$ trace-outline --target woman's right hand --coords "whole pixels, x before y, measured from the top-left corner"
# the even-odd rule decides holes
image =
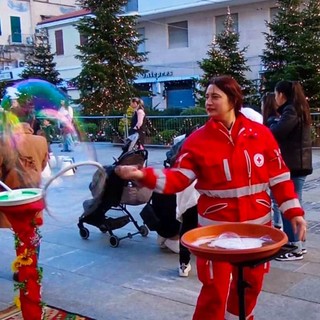
[[[125,180],[140,180],[144,178],[144,173],[140,169],[135,166],[128,165],[125,165],[121,166],[117,166],[115,169],[115,173],[121,178]]]

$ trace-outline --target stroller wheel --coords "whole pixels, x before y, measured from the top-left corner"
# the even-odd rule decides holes
[[[84,239],[88,239],[90,234],[89,230],[87,228],[83,227],[84,228],[80,228],[79,232],[81,237]]]
[[[118,237],[114,235],[110,236],[109,242],[111,246],[111,247],[115,248],[119,246],[120,241]]]
[[[141,225],[139,228],[140,234],[143,236],[141,237],[146,237],[149,233],[149,229],[144,225]]]

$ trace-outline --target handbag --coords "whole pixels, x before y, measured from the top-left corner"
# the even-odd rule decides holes
[[[152,194],[152,190],[148,188],[144,187],[140,187],[131,182],[130,182],[125,186],[124,186],[122,194],[120,203],[124,204],[133,205],[139,205],[147,203],[150,199]]]
[[[149,229],[151,231],[157,231],[161,223],[160,220],[156,214],[154,209],[152,205],[149,201],[144,207],[140,213],[140,215],[144,223]]]

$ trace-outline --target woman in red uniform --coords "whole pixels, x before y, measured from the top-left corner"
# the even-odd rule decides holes
[[[271,189],[281,210],[291,222],[294,229],[298,231],[301,239],[305,239],[306,224],[303,218],[304,213],[296,196],[289,172],[281,156],[278,145],[268,128],[250,120],[239,112],[242,105],[242,94],[241,89],[237,82],[230,76],[220,76],[211,80],[206,91],[206,109],[210,119],[206,124],[187,138],[176,161],[174,168],[158,170],[150,167],[141,170],[133,166],[124,166],[116,168],[118,173],[123,179],[135,179],[140,183],[161,193],[175,193],[181,191],[189,185],[197,178],[196,188],[200,194],[198,202],[198,218],[199,226],[218,224],[224,222],[238,222],[271,225],[271,202],[267,189]],[[197,303],[193,320],[214,320],[237,319],[239,313],[236,286],[237,276],[236,269],[226,262],[218,262],[197,258],[197,264],[198,276],[203,285]],[[245,302],[246,308],[246,319],[250,320],[254,319],[254,309],[259,294],[262,288],[263,278],[268,269],[268,265],[261,265],[255,268],[244,269],[244,277],[249,286],[246,290]]]

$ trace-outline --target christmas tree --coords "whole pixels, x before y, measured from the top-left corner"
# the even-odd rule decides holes
[[[256,90],[252,81],[248,80],[245,73],[250,71],[249,67],[246,63],[247,61],[245,55],[247,48],[239,49],[239,33],[234,30],[234,23],[229,8],[228,10],[224,24],[224,30],[216,36],[207,52],[207,57],[198,63],[200,67],[204,72],[203,76],[199,81],[202,87],[205,87],[210,79],[215,76],[222,75],[230,75],[235,78],[242,88],[246,99],[246,103],[252,103],[255,96]],[[204,92],[199,100],[201,105],[204,103]]]
[[[82,63],[82,71],[74,80],[80,91],[80,102],[84,107],[85,114],[106,115],[114,110],[120,110],[125,111],[132,96],[138,95],[134,86],[134,81],[137,76],[145,72],[141,65],[146,59],[146,54],[138,52],[138,47],[144,39],[140,39],[136,26],[137,16],[133,16],[123,15],[122,9],[127,2],[123,0],[104,1],[92,0],[81,0],[80,3],[83,8],[91,11],[92,15],[85,16],[80,22],[77,27],[80,33],[86,40],[83,45],[78,46],[80,53],[77,57]]]
[[[264,33],[266,40],[266,47],[261,58],[266,70],[264,75],[265,81],[265,91],[269,91],[273,90],[276,83],[281,80],[285,80],[300,81],[303,86],[311,107],[315,108],[319,106],[320,98],[320,40],[319,36],[320,32],[320,4],[319,0],[309,0],[305,3],[300,0],[279,0],[279,10],[273,21],[267,23],[270,33]]]
[[[34,47],[31,53],[27,56],[25,69],[22,72],[20,76],[24,79],[34,78],[39,79],[45,80],[55,85],[59,84],[62,80],[59,76],[59,72],[55,69],[56,65],[54,61],[54,53],[51,53],[51,48],[48,39],[47,33],[44,30],[37,33],[34,37],[35,40]]]

